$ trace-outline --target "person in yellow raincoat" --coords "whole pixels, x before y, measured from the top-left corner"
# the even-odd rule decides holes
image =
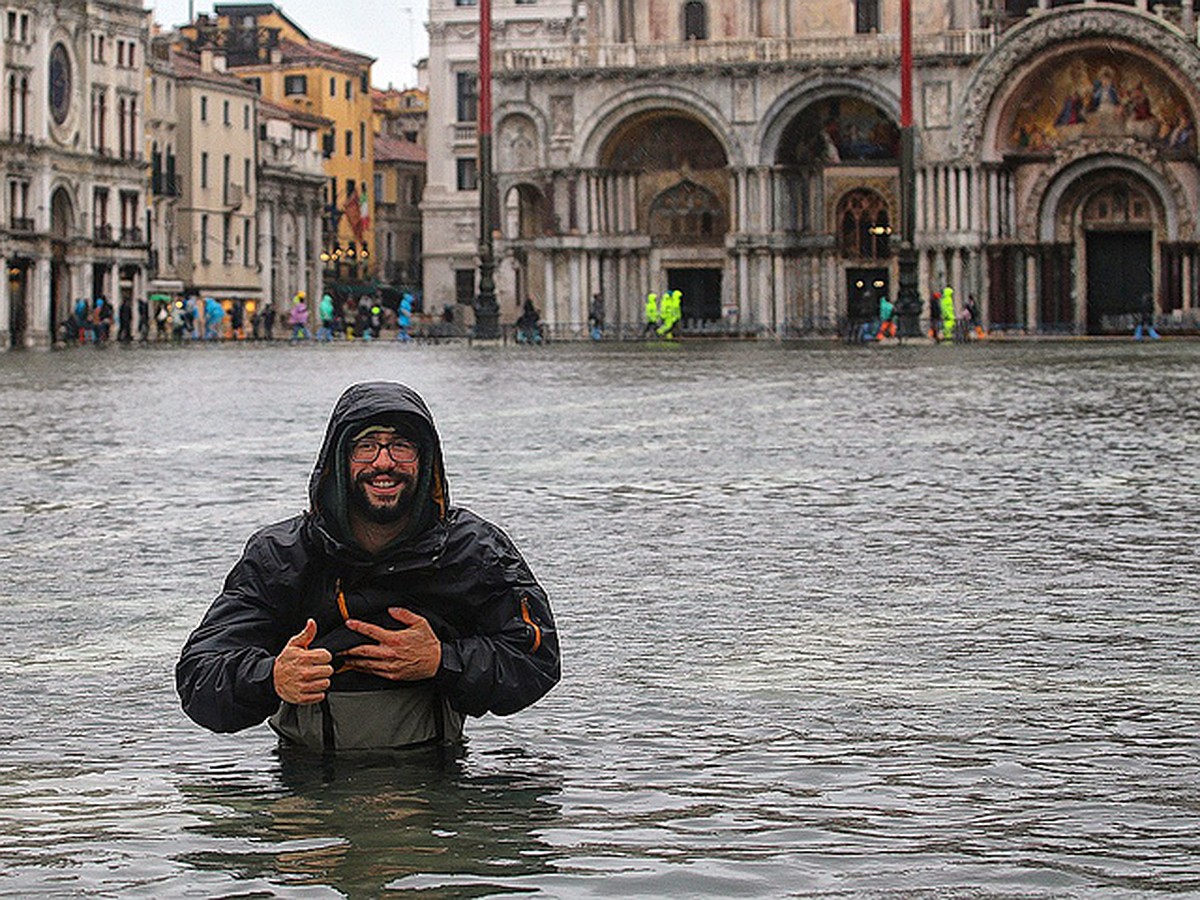
[[[944,340],[951,340],[955,339],[956,317],[954,299],[954,292],[951,287],[947,286],[942,290],[941,301],[942,335]]]
[[[660,312],[657,293],[651,291],[647,296],[645,304],[645,323],[643,333],[656,333],[661,323]]]
[[[681,317],[681,291],[675,290],[664,293],[661,306],[662,323],[658,329],[658,335],[667,340],[675,340],[673,330]]]

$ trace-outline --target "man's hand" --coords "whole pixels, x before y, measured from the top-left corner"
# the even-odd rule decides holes
[[[346,620],[347,627],[375,641],[352,648],[345,653],[346,664],[345,668],[374,675],[395,681],[416,681],[433,677],[437,672],[441,659],[441,643],[425,618],[404,608],[395,607],[388,610],[390,615],[405,627],[396,630],[388,629],[357,620]]]
[[[323,649],[308,650],[318,628],[311,617],[301,632],[290,639],[275,660],[273,670],[273,680],[276,693],[285,701],[300,705],[317,703],[323,700],[328,689],[333,671],[330,651]]]

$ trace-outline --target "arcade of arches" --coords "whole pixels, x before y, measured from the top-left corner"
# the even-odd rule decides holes
[[[686,327],[778,335],[839,332],[856,319],[873,317],[880,292],[895,297],[901,239],[898,103],[894,94],[856,78],[781,94],[765,122],[726,122],[710,107],[643,87],[636,102],[593,117],[593,130],[574,136],[572,165],[547,165],[549,143],[529,113],[500,121],[500,182],[506,215],[500,229],[501,276],[508,296],[536,298],[547,322],[570,327],[585,321],[589,297],[602,296],[607,325],[638,333],[646,292],[680,288]],[[971,82],[977,109],[944,104],[942,131],[918,130],[915,194],[919,290],[923,296],[946,285],[976,298],[988,328],[1047,333],[1116,333],[1127,329],[1141,296],[1153,294],[1160,315],[1195,319],[1200,267],[1194,210],[1200,207],[1195,122],[1200,99],[1197,89],[1151,46],[1132,40],[1082,38],[1006,55],[1010,70]]]

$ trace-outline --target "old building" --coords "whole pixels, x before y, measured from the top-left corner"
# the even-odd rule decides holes
[[[423,300],[422,241],[421,205],[426,177],[427,156],[424,143],[428,113],[428,94],[424,88],[389,89],[374,91],[374,143],[376,216],[375,227],[375,255],[377,275],[389,303],[405,290],[410,291],[419,303]]]
[[[771,335],[837,332],[897,287],[900,210],[899,158],[900,84],[899,0],[665,0],[564,3],[498,5],[494,14],[495,114],[501,309],[508,318],[526,293],[538,299],[548,323],[567,333],[583,327],[588,297],[600,292],[610,326],[636,330],[647,290],[681,289],[687,326]],[[1195,125],[1200,106],[1200,64],[1192,0],[1149,4],[1146,0],[913,0],[916,247],[921,296],[947,285],[979,300],[987,326],[1040,332],[1101,333],[1125,327],[1138,297],[1151,292],[1166,323],[1191,321],[1197,304],[1197,210],[1200,197]],[[477,224],[473,176],[476,10],[456,0],[435,0],[431,6],[429,184],[426,194],[426,291],[433,297],[471,294]]]
[[[210,48],[197,53],[173,44],[170,36],[153,40],[149,78],[151,95],[158,94],[151,126],[151,179],[155,267],[154,293],[211,297],[225,304],[239,302],[254,305],[262,299],[262,284],[258,267],[256,207],[257,199],[257,97],[252,88],[226,71],[223,54]]]
[[[321,135],[326,179],[323,238],[320,252],[327,261],[323,279],[333,289],[352,293],[368,284],[374,273],[370,250],[374,236],[370,192],[373,181],[370,74],[373,58],[314,39],[272,3],[215,4],[213,16],[202,15],[181,30],[194,47],[212,46],[224,50],[230,70],[253,86],[263,98],[331,121],[331,127]]]
[[[388,286],[388,302],[403,291],[409,291],[418,299],[422,297],[422,228],[420,204],[424,186],[427,161],[425,149],[416,143],[403,138],[377,134],[375,138],[375,184],[374,195],[376,199],[375,256],[380,284]]]
[[[147,38],[146,18],[139,3],[122,0],[63,4],[46,0],[19,0],[0,11],[5,54],[0,62],[0,166],[3,170],[4,205],[0,213],[0,254],[7,272],[0,280],[0,347],[46,345],[58,337],[76,298],[104,298],[115,305],[143,294],[148,254],[144,217],[147,166],[143,148],[143,69]]]
[[[146,144],[151,165],[150,180],[148,296],[155,302],[168,302],[184,293],[183,275],[188,248],[179,229],[178,215],[181,200],[183,175],[180,165],[180,133],[177,107],[178,93],[178,77],[173,63],[171,40],[162,34],[153,33],[150,40],[145,83]]]
[[[320,297],[323,291],[322,220],[326,184],[321,137],[332,125],[332,121],[295,108],[260,99],[258,106],[258,188],[259,249],[264,301],[272,303],[277,311],[283,312],[297,292],[304,291],[308,297]],[[316,304],[311,304],[315,318]]]

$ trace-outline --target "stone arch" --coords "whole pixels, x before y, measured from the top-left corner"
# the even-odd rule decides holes
[[[586,118],[578,132],[585,136],[578,145],[573,167],[591,169],[599,166],[603,148],[609,141],[613,132],[634,117],[648,113],[673,113],[692,119],[704,126],[722,147],[729,167],[741,167],[745,165],[745,155],[726,117],[706,98],[689,90],[672,86],[658,86],[652,89],[648,88],[625,91],[611,98]]]
[[[678,189],[695,199],[705,192],[716,200],[703,203],[711,216],[710,221],[728,227],[732,193],[729,164],[724,145],[706,124],[693,116],[668,108],[648,108],[628,115],[610,129],[598,152],[598,168],[633,191],[622,202],[627,213],[625,226],[645,231],[654,203],[666,192]],[[680,242],[694,245],[701,234],[698,230],[690,239],[677,232]],[[659,240],[669,240],[669,233],[658,234]],[[671,195],[682,202],[683,194]]]
[[[53,240],[66,242],[74,232],[76,225],[75,203],[70,190],[64,185],[57,185],[52,191],[51,195],[50,218],[50,233]]]
[[[1105,48],[1116,47],[1158,61],[1160,70],[1169,77],[1187,100],[1193,112],[1200,106],[1200,60],[1193,47],[1178,31],[1157,18],[1121,8],[1068,7],[1033,17],[1006,32],[994,49],[975,66],[975,74],[965,90],[958,125],[956,150],[961,157],[997,160],[1002,115],[1007,112],[1014,93],[1045,61],[1045,57],[1092,45]]]
[[[638,172],[668,170],[706,171],[727,168],[728,160],[724,146],[707,126],[693,117],[670,110],[645,110],[625,118],[612,129],[600,149],[599,162],[603,168]]]
[[[1025,240],[1049,243],[1058,239],[1063,203],[1080,179],[1102,170],[1125,172],[1149,186],[1156,200],[1163,226],[1162,239],[1169,241],[1192,240],[1195,232],[1194,221],[1187,213],[1187,198],[1182,186],[1169,170],[1154,159],[1131,157],[1123,143],[1119,150],[1109,142],[1077,148],[1077,154],[1063,158],[1058,164],[1046,170],[1033,185],[1022,219],[1029,233],[1024,235]]]
[[[900,132],[896,122],[872,104],[854,96],[838,95],[815,101],[798,112],[781,133],[774,164],[807,167],[831,166],[846,163],[884,162],[896,165],[899,161]]]
[[[786,132],[805,111],[819,104],[838,98],[848,97],[873,106],[894,123],[899,122],[899,98],[877,84],[861,79],[839,77],[814,80],[782,95],[768,110],[753,141],[759,155],[758,164],[773,165],[780,156]]]
[[[498,117],[496,149],[498,170],[502,172],[528,171],[543,167],[544,125],[531,110],[510,108]]]
[[[551,215],[545,194],[539,186],[527,181],[516,181],[506,186],[504,193],[504,203],[503,238],[509,241],[529,241],[545,236],[550,230]]]

